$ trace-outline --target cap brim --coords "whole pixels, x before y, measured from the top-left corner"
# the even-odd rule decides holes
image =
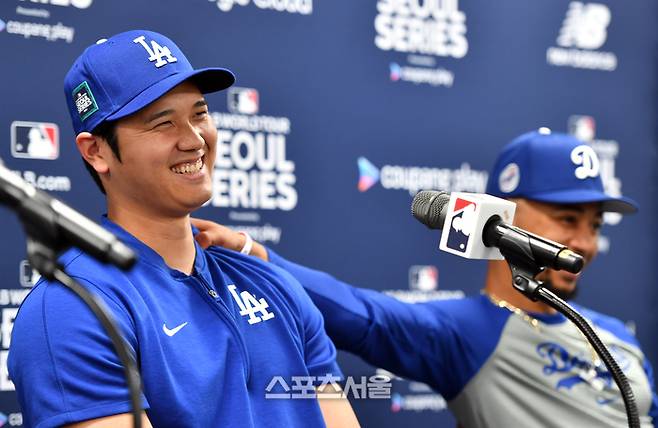
[[[602,204],[602,210],[605,212],[615,212],[625,214],[635,213],[639,207],[636,201],[626,197],[613,197],[601,192],[593,190],[568,190],[562,191],[544,192],[534,195],[530,194],[521,196],[533,200],[550,203],[575,204],[580,203],[591,203],[598,202]]]
[[[140,93],[127,103],[116,111],[105,118],[105,120],[116,120],[132,114],[140,110],[150,104],[181,83],[188,80],[194,82],[202,93],[210,93],[220,91],[229,87],[235,82],[235,78],[232,72],[226,69],[220,68],[207,68],[181,73],[173,74],[149,87]]]

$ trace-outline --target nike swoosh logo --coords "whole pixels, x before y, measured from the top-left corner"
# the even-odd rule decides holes
[[[166,323],[163,323],[163,327],[162,327],[165,334],[170,337],[174,336],[176,334],[184,327],[189,323],[185,322],[172,329],[167,328]]]

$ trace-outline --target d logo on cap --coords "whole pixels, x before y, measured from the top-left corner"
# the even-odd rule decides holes
[[[590,177],[596,177],[599,175],[600,167],[600,162],[594,150],[590,146],[584,145],[580,145],[573,149],[570,156],[572,161],[575,165],[579,165],[574,171],[576,178],[583,180]]]

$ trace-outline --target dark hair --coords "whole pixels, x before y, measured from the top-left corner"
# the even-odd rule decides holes
[[[118,160],[121,161],[121,159],[118,144],[118,139],[116,133],[116,121],[103,121],[92,130],[91,134],[97,137],[104,139],[107,143]],[[102,193],[106,193],[98,174],[92,166],[83,158],[83,163]]]

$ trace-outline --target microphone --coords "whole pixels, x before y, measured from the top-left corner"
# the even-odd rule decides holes
[[[62,202],[39,190],[5,167],[0,159],[0,203],[4,203],[19,213],[24,220],[55,237],[55,244],[59,246],[63,242],[67,245],[78,247],[100,261],[113,264],[125,270],[130,268],[135,263],[136,259],[134,252],[111,233]]]
[[[412,215],[430,229],[443,229],[439,248],[444,251],[471,259],[503,259],[509,256],[535,267],[545,267],[577,273],[583,268],[584,262],[583,257],[572,251],[566,246],[531,233],[510,224],[513,220],[516,204],[510,201],[485,194],[480,194],[453,192],[452,194],[442,191],[420,191],[414,198],[412,204]]]

